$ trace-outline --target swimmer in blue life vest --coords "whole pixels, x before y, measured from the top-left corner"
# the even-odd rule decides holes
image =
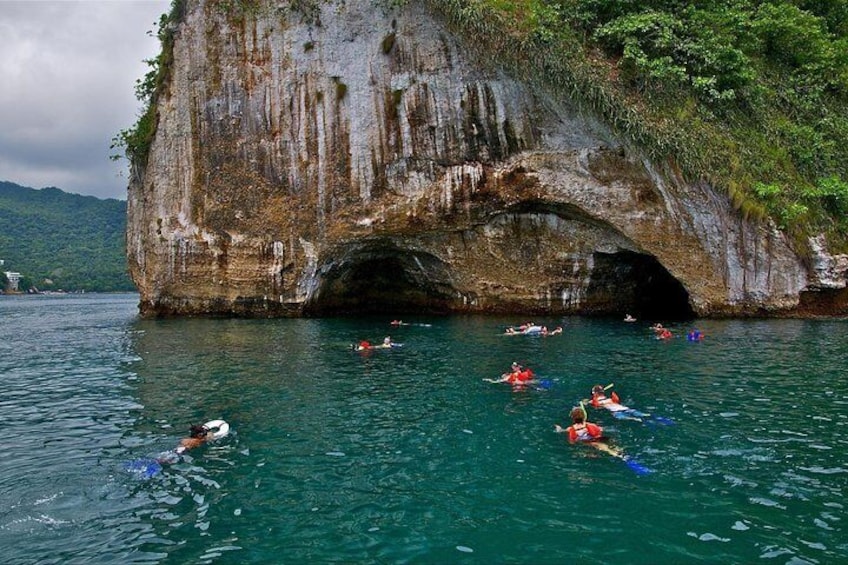
[[[687,340],[691,342],[702,341],[705,336],[700,330],[696,329],[691,329],[687,334]]]
[[[670,419],[641,412],[620,403],[619,396],[613,391],[609,398],[604,392],[613,385],[608,385],[606,388],[600,385],[594,385],[592,389],[592,396],[591,403],[593,407],[606,409],[617,419],[635,420],[641,422],[646,421],[668,424],[674,423]]]

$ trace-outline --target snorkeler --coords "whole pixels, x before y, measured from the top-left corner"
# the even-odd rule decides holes
[[[572,419],[572,425],[566,428],[562,428],[559,424],[555,424],[555,433],[566,433],[570,443],[585,443],[601,451],[618,458],[625,459],[623,452],[619,449],[611,446],[607,443],[609,438],[603,435],[603,428],[596,424],[587,421],[585,409],[580,405],[571,409],[570,416]]]
[[[501,383],[505,382],[514,385],[522,386],[528,384],[534,380],[534,374],[531,369],[522,367],[521,365],[514,361],[511,366],[510,371],[503,373],[499,379],[492,379],[484,378],[483,381],[494,383]]]
[[[571,409],[572,425],[567,428],[562,428],[558,423],[553,430],[557,433],[568,433],[569,443],[583,443],[589,445],[598,450],[624,461],[628,467],[639,474],[647,474],[653,472],[624,453],[621,449],[608,445],[609,438],[603,435],[603,427],[587,421],[585,408],[581,405]]]
[[[667,424],[673,424],[673,421],[664,417],[651,415],[650,413],[644,413],[620,403],[619,397],[614,390],[608,398],[606,395],[606,390],[612,387],[612,383],[606,387],[599,385],[592,386],[592,394],[591,403],[593,407],[606,409],[617,419],[636,420],[634,421]]]
[[[569,443],[582,442],[592,442],[604,440],[603,430],[600,426],[586,421],[586,415],[585,410],[581,407],[574,407],[569,414],[572,419],[572,425],[566,428],[562,428],[559,424],[555,424],[555,433],[568,433]]]
[[[191,425],[189,433],[189,437],[181,440],[179,445],[175,450],[176,454],[181,454],[190,449],[196,448],[210,440],[213,439],[213,434],[211,434],[209,428],[203,425]]]
[[[229,432],[229,424],[222,420],[213,420],[202,425],[198,424],[190,426],[189,433],[189,437],[181,439],[179,445],[172,450],[163,453],[153,461],[159,464],[169,464],[177,462],[180,456],[189,450],[200,446],[206,443],[226,436]]]
[[[669,329],[664,327],[661,323],[657,323],[653,326],[650,327],[654,332],[656,339],[661,340],[665,340],[670,339],[674,336]]]
[[[594,408],[603,408],[609,411],[618,419],[629,419],[639,421],[650,414],[643,413],[624,405],[619,402],[619,396],[614,392],[607,398],[604,387],[600,385],[594,385],[592,389],[592,396],[591,403]]]

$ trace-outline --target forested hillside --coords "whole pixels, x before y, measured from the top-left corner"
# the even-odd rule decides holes
[[[135,291],[134,286],[127,273],[125,251],[126,202],[113,199],[103,199],[66,193],[56,188],[34,189],[0,181],[0,259],[6,261],[0,270],[19,272],[24,277],[20,283],[23,288],[35,287],[40,290],[53,290],[101,292],[116,291]]]
[[[682,174],[690,183],[704,180],[727,193],[743,217],[771,221],[794,238],[802,254],[808,236],[824,233],[834,251],[848,248],[848,1],[835,0],[705,0],[693,3],[674,0],[627,1],[563,0],[427,0],[446,14],[458,31],[529,81],[559,92],[610,124],[614,130],[657,163]]]

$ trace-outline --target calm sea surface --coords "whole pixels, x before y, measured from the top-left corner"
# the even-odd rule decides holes
[[[700,321],[704,342],[654,341],[647,320],[634,323],[574,318],[535,320],[564,327],[564,334],[547,338],[499,335],[514,319],[479,317],[405,319],[422,324],[391,329],[388,318],[276,320],[139,320],[136,295],[0,297],[0,561],[7,563],[581,563],[848,563],[848,321]],[[594,384],[613,384],[624,404],[674,420],[672,425],[619,421],[591,408],[590,414],[628,455],[654,472],[639,476],[624,462],[584,446],[571,446],[552,429]],[[197,449],[148,480],[125,469],[126,462],[171,450],[192,424],[222,418],[233,426],[229,437]],[[547,389],[519,391],[481,380],[498,376],[513,361],[524,363],[553,384]],[[360,339],[378,341],[389,334],[404,347],[362,354],[349,350]],[[679,337],[689,326],[672,326]]]

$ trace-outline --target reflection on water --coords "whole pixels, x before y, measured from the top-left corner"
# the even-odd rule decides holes
[[[846,325],[840,321],[702,321],[705,342],[655,342],[645,324],[566,318],[541,322],[565,327],[564,335],[545,338],[500,335],[510,319],[475,317],[426,319],[433,325],[392,327],[384,319],[268,320],[137,320],[135,295],[0,299],[0,392],[6,457],[0,465],[0,543],[14,563],[234,562],[419,562],[634,563],[727,562],[834,563],[848,559],[842,499],[846,488]],[[595,384],[612,384],[626,405],[674,420],[671,426],[613,420],[607,413],[589,412],[623,450],[654,472],[640,477],[621,462],[593,450],[568,445],[552,429]],[[192,451],[148,481],[123,471],[124,462],[172,450],[191,424],[223,417],[233,426],[229,437]],[[520,391],[481,381],[501,374],[515,360],[554,383],[550,389]],[[362,339],[379,342],[386,334],[405,344],[401,349],[356,353],[349,346]]]

